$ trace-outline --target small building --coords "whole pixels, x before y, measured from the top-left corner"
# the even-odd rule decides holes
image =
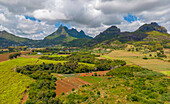
[[[42,55],[42,53],[40,52],[38,52],[37,55]]]

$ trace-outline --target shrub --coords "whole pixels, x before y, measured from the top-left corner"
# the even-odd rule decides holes
[[[137,95],[133,94],[132,96],[131,94],[130,100],[133,101],[139,101],[139,97]]]
[[[100,95],[100,91],[97,91],[97,95]]]
[[[14,58],[13,54],[10,54],[9,57],[9,59],[13,59]]]
[[[147,60],[148,59],[145,55],[143,58],[143,59]]]
[[[97,73],[94,73],[94,76],[97,76]]]
[[[62,91],[61,95],[65,95],[64,91],[63,93]]]

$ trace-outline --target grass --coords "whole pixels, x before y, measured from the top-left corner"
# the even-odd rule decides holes
[[[65,77],[70,78],[71,77],[75,77],[77,75],[75,74],[60,74],[63,75]]]
[[[13,60],[12,60],[0,63],[0,100],[1,104],[16,104],[20,103],[23,96],[24,91],[28,88],[25,88],[30,84],[32,83],[32,79],[29,78],[29,77],[16,73],[13,68],[15,68],[17,66],[23,66],[27,64],[32,64],[36,62],[38,60],[34,59],[25,59],[27,60],[19,59],[15,59]]]
[[[19,58],[7,61],[0,63],[0,104],[16,104],[20,103],[24,93],[27,88],[33,81],[32,79],[26,76],[15,72],[14,69],[15,67],[19,66],[32,65],[37,64],[48,63],[54,63],[54,64],[59,62],[63,63],[63,61],[59,61],[43,60],[32,58],[25,58],[21,57]]]
[[[60,80],[66,78],[68,77],[63,76],[65,75],[54,73],[50,73],[58,79],[56,80]]]
[[[69,55],[48,55],[46,56],[53,57],[61,57],[62,56],[63,57],[67,57]]]
[[[96,65],[94,64],[92,64],[79,62],[79,64],[82,64],[93,67]]]
[[[103,78],[101,77],[91,76],[88,76],[84,77],[78,77],[85,81],[91,83],[96,83],[103,80]]]
[[[120,79],[114,79],[108,80],[107,78],[109,77],[96,77],[92,76],[94,77],[79,77],[82,79],[91,83],[95,83],[93,85],[81,87],[77,90],[73,92],[60,96],[59,97],[65,104],[70,102],[70,100],[77,102],[78,101],[82,104],[111,104],[115,103],[126,104],[130,104],[130,101],[127,101],[126,96],[132,91],[127,91],[127,87],[126,87],[119,85],[118,87],[114,88],[111,87],[116,84],[122,83],[122,80]],[[100,95],[97,94],[98,91],[100,91]],[[86,100],[82,100],[86,98],[88,99]],[[120,102],[117,101],[119,100]],[[91,81],[92,79],[92,82]]]
[[[127,62],[127,64],[131,65],[134,64],[139,65],[146,68],[156,71],[160,71],[161,72],[163,71],[170,72],[170,63],[168,62],[162,61],[164,60],[155,59],[151,59],[145,60],[143,59],[144,55],[138,52],[129,52],[122,50],[115,50],[117,51],[113,51],[107,55],[105,55],[101,56],[101,57],[109,59],[116,59],[123,60]]]
[[[160,99],[162,94],[159,94],[156,90],[152,92],[152,90],[153,89],[157,89],[158,88],[159,90],[159,86],[161,87],[163,87],[158,84],[164,80],[166,79],[162,78],[157,78],[150,80],[151,79],[146,79],[146,81],[144,81],[146,87],[149,86],[153,86],[147,88],[153,88],[151,89],[145,90],[138,89],[138,86],[142,86],[141,85],[139,79],[142,81],[143,82],[140,78],[138,79],[138,77],[121,77],[123,78],[117,77],[96,77],[92,76],[94,77],[79,77],[82,79],[88,82],[88,81],[95,80],[93,84],[91,85],[85,85],[81,86],[78,90],[73,91],[60,96],[59,97],[64,103],[65,104],[79,103],[80,104],[152,104],[158,104],[156,103],[152,103],[154,102],[152,98],[149,98],[150,93],[144,93],[144,91],[150,91],[151,93],[156,92],[157,92],[158,97],[153,99],[155,99],[155,101],[158,101]],[[138,99],[141,99],[137,101],[134,101],[130,99],[133,97],[129,97],[132,95],[137,95]],[[147,101],[147,103],[144,102]],[[167,103],[165,102],[164,102],[165,104]]]
[[[169,34],[163,33],[156,31],[151,31],[153,32],[149,32],[145,33],[148,34],[152,36],[169,36]]]
[[[161,73],[166,74],[164,75],[170,76],[170,71],[161,71]]]

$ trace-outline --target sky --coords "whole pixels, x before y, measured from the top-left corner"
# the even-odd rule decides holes
[[[0,31],[5,30],[10,33],[15,34],[15,35],[32,39],[42,39],[57,30],[57,29],[61,24],[70,28],[75,28],[79,31],[82,30],[88,35],[94,37],[112,25],[119,27],[123,31],[134,31],[142,25],[146,23],[156,22],[160,25],[165,26],[170,34],[170,0],[0,0]]]

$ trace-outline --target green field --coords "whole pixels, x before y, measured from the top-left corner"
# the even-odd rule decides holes
[[[82,85],[79,89],[65,94],[58,97],[65,104],[117,104],[166,104],[170,101],[169,84],[169,79],[161,73],[152,71],[144,68],[138,67],[140,66],[126,66],[120,67],[116,69],[111,70],[108,74],[110,76],[94,77],[96,76],[90,77],[79,77],[82,79],[88,82],[93,83],[92,85]]]
[[[46,55],[44,56],[55,57],[67,57],[69,55]]]
[[[166,74],[164,75],[170,76],[170,71],[161,71],[161,73]]]
[[[86,86],[79,88],[76,92],[72,92],[70,93],[59,97],[63,102],[64,100],[64,104],[69,104],[71,102],[81,102],[81,104],[113,104],[132,104],[132,102],[126,100],[126,96],[131,93],[131,91],[127,91],[128,88],[120,85],[116,85],[119,87],[113,88],[114,85],[122,83],[124,81],[121,79],[117,79],[107,80],[107,78],[109,77],[104,78],[96,77],[79,77],[82,79],[88,82],[93,83],[93,85],[88,86],[87,84]],[[100,92],[100,95],[96,93]],[[106,79],[106,80],[102,80],[102,79]],[[140,104],[142,103],[137,103]],[[133,104],[135,104],[134,102]]]
[[[62,63],[64,61],[59,61],[43,60],[31,58],[19,58],[15,59],[12,60],[8,61],[7,61],[0,63],[0,104],[16,104],[20,103],[24,93],[27,88],[33,81],[32,79],[26,76],[15,72],[14,69],[15,67],[19,66],[32,65],[37,64],[48,63],[55,63],[53,64],[60,62]]]
[[[96,65],[94,64],[92,64],[79,62],[79,64],[87,65],[93,67]]]

